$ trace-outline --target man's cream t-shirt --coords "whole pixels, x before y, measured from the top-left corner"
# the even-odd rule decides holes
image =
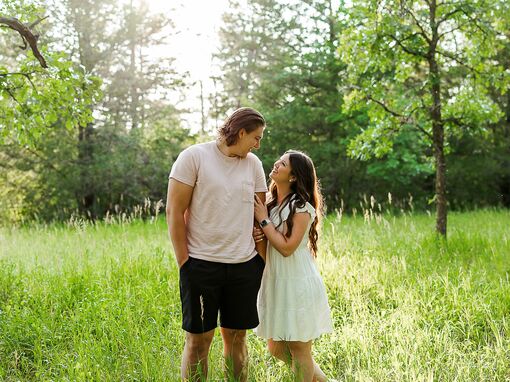
[[[267,192],[265,177],[261,161],[251,152],[246,158],[228,157],[219,150],[215,141],[206,143],[194,145],[188,148],[181,153],[172,167],[169,177],[186,184],[194,188],[191,202],[186,215],[188,246],[189,255],[194,258],[223,263],[241,263],[249,260],[256,255],[255,245],[252,235],[254,219],[254,196],[256,192]]]

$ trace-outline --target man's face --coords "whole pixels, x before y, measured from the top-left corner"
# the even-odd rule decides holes
[[[238,148],[238,155],[243,158],[247,156],[250,151],[255,149],[255,150],[260,148],[260,142],[262,139],[265,126],[261,126],[249,133],[245,132],[247,131],[242,128],[239,134],[239,139],[236,145]]]

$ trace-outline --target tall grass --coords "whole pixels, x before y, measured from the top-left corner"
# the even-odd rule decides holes
[[[434,217],[404,214],[398,217],[383,214],[373,217],[360,213],[356,217],[333,214],[325,220],[318,263],[327,286],[336,331],[315,341],[313,354],[329,376],[345,381],[510,381],[510,211],[450,213],[448,241],[442,243],[433,233]],[[181,317],[178,287],[178,273],[162,218],[153,222],[123,221],[91,225],[77,219],[68,224],[0,230],[0,381],[175,381],[179,379],[179,366],[184,337],[180,328]],[[264,342],[251,333],[249,339],[251,381],[271,381],[292,380],[289,370],[267,354]],[[218,335],[211,348],[210,381],[222,380],[221,340]]]

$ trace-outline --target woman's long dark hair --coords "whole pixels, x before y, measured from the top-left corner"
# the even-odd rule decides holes
[[[297,208],[303,208],[308,201],[315,209],[316,216],[310,227],[309,236],[309,247],[314,257],[317,257],[318,241],[318,226],[323,214],[323,199],[320,190],[320,186],[316,174],[315,168],[311,158],[302,152],[293,150],[289,150],[284,154],[289,154],[289,159],[291,170],[291,174],[295,176],[295,181],[291,183],[291,191],[281,203],[280,212],[280,226],[283,222],[281,220],[281,213],[284,207],[288,205],[290,210],[287,220],[287,231],[285,235],[287,237],[291,236],[293,225],[293,217]],[[269,187],[271,198],[267,206],[269,211],[278,206],[276,182],[272,181]]]

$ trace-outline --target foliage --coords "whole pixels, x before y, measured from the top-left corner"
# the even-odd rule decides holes
[[[0,157],[5,158],[3,168],[7,171],[0,173],[0,195],[6,197],[1,200],[0,219],[9,222],[36,219],[45,221],[68,218],[74,214],[95,218],[116,211],[131,211],[148,199],[155,203],[165,199],[167,175],[172,163],[180,151],[196,139],[186,130],[181,128],[181,111],[168,100],[184,86],[184,77],[174,72],[173,57],[149,58],[148,50],[163,44],[172,27],[171,19],[165,15],[150,13],[147,3],[143,1],[124,4],[110,0],[95,0],[83,1],[67,0],[48,4],[48,29],[44,33],[47,51],[63,50],[55,64],[46,72],[51,73],[59,68],[62,81],[58,86],[46,75],[39,78],[40,85],[52,90],[45,95],[44,101],[30,106],[31,119],[27,122],[19,121],[25,137],[31,137],[39,133],[45,133],[28,148],[21,146],[11,136],[0,149]],[[90,94],[85,105],[78,102],[77,97],[92,87],[81,86],[79,80],[93,82],[96,91],[100,86],[103,97],[99,98]],[[57,116],[48,105],[49,101],[60,108]],[[45,117],[51,122],[51,129],[42,129]],[[74,113],[82,118],[70,119],[64,112]],[[24,87],[23,92],[36,92],[29,87]],[[7,121],[15,121],[14,117],[9,114]],[[18,81],[27,80],[22,76]]]
[[[100,80],[88,73],[81,67],[74,67],[70,61],[68,54],[49,51],[44,46],[40,47],[49,67],[45,69],[35,60],[31,52],[27,54],[26,58],[20,58],[12,39],[7,39],[12,45],[7,47],[10,51],[11,60],[6,57],[5,62],[0,62],[0,143],[9,138],[13,138],[21,144],[33,144],[38,141],[50,130],[60,126],[71,129],[78,124],[86,124],[92,120],[90,105],[98,101],[100,94],[99,90]],[[27,24],[31,23],[38,19],[37,15],[44,11],[39,2],[29,2],[22,4],[13,0],[2,4],[0,8],[0,13],[14,17]],[[3,28],[1,33],[17,34],[17,32]]]
[[[353,195],[341,195],[340,189],[343,183],[354,179],[353,173],[359,169],[359,165],[346,158],[345,151],[346,138],[353,130],[352,123],[346,120],[340,110],[342,94],[337,91],[342,81],[338,75],[343,65],[337,57],[335,35],[337,31],[335,15],[330,1],[305,2],[301,1],[284,2],[273,0],[250,1],[246,7],[234,7],[224,18],[225,26],[221,33],[222,48],[217,56],[221,61],[223,92],[217,108],[229,109],[248,104],[260,109],[266,117],[268,126],[259,154],[268,172],[276,159],[290,148],[302,150],[311,155],[318,168],[318,173],[323,183],[323,190],[331,208],[340,204],[340,198],[348,198]]]
[[[443,120],[449,131],[449,136],[458,136],[473,129],[486,129],[489,122],[499,121],[502,112],[489,96],[487,88],[491,84],[497,84],[500,90],[506,90],[510,79],[504,76],[501,67],[493,64],[490,59],[495,55],[500,44],[498,30],[491,27],[491,16],[501,4],[493,1],[490,7],[486,2],[470,1],[438,4],[435,16],[439,29],[436,54],[440,69],[439,78],[433,79],[428,65],[429,53],[432,36],[428,21],[431,12],[426,3],[421,1],[403,2],[398,0],[379,4],[374,1],[356,2],[351,8],[347,8],[348,26],[341,37],[340,52],[346,63],[351,90],[346,97],[345,107],[348,111],[366,107],[372,124],[351,144],[352,155],[364,159],[374,155],[379,157],[387,153],[392,147],[392,137],[404,129],[422,134],[422,139],[430,142],[432,131],[432,122],[428,112],[433,105],[429,89],[434,81],[442,83]]]
[[[386,200],[391,193],[395,210],[406,204],[429,210],[429,204],[437,200],[437,168],[444,168],[444,207],[459,209],[496,205],[510,206],[510,92],[505,92],[509,85],[510,61],[510,5],[503,1],[466,0],[443,3],[416,1],[251,0],[231,1],[220,32],[221,46],[214,60],[221,72],[213,79],[218,89],[211,97],[211,116],[218,122],[237,106],[253,106],[265,114],[268,124],[259,154],[267,173],[281,153],[291,148],[305,151],[314,159],[329,210],[353,211],[362,199]],[[154,202],[165,199],[167,175],[175,156],[186,146],[205,138],[181,128],[186,112],[178,106],[189,79],[176,71],[174,59],[170,53],[154,59],[150,54],[171,39],[180,38],[172,23],[172,16],[153,13],[145,0],[122,2],[114,0],[4,1],[0,3],[0,14],[16,17],[28,26],[48,15],[33,28],[50,68],[42,69],[31,54],[18,49],[20,34],[4,27],[0,32],[0,224],[23,221],[65,219],[76,214],[98,219],[114,211],[133,211],[148,198]],[[434,29],[429,5],[437,4]],[[437,44],[431,44],[433,30],[437,30]],[[437,166],[437,157],[442,152],[443,166]],[[431,58],[435,58],[437,70],[431,71]]]

